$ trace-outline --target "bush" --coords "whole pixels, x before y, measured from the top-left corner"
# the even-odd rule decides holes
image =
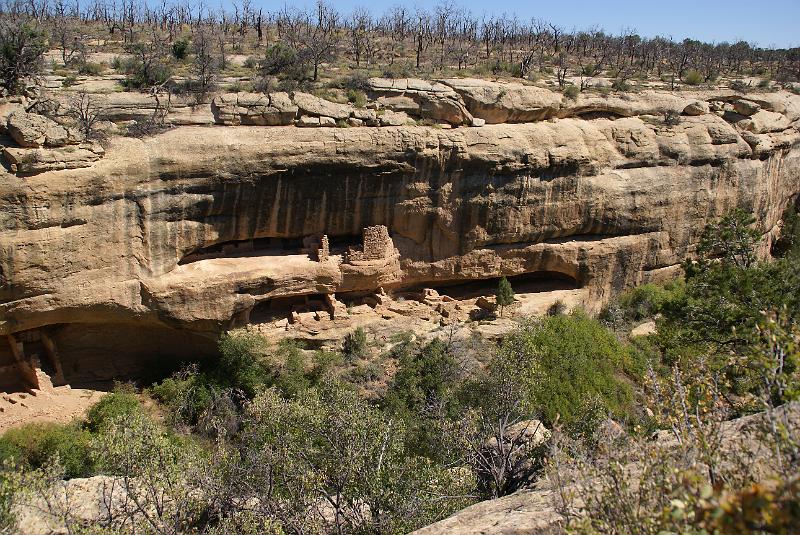
[[[747,92],[751,89],[751,85],[749,83],[745,83],[743,80],[736,80],[730,82],[730,88],[735,91],[743,93]]]
[[[694,86],[703,83],[705,80],[704,76],[698,70],[691,69],[685,73],[683,81],[688,85]]]
[[[219,341],[220,360],[216,373],[219,383],[242,391],[246,397],[251,398],[268,383],[270,379],[266,365],[263,359],[266,353],[266,342],[263,337],[256,334],[246,333],[224,334]]]
[[[46,39],[43,31],[32,25],[13,20],[9,17],[0,21],[0,84],[12,94],[18,94],[22,92],[26,80],[37,75],[41,70],[43,56],[47,49]]]
[[[161,382],[150,387],[149,392],[152,397],[169,408],[172,418],[177,421],[192,425],[197,424],[201,416],[209,410],[213,402],[214,397],[213,384],[208,375],[199,373],[196,366],[189,366]]]
[[[564,96],[571,100],[575,101],[580,94],[580,90],[577,86],[573,85],[567,85],[563,91]]]
[[[623,79],[617,78],[612,83],[612,89],[616,91],[625,92],[630,91],[631,87],[627,81]]]
[[[86,426],[91,432],[98,432],[106,428],[109,424],[122,417],[143,413],[142,407],[132,388],[118,387],[115,391],[106,395],[98,402],[91,407],[87,413]]]
[[[387,398],[388,403],[396,409],[405,409],[418,412],[426,408],[429,404],[443,400],[454,386],[457,373],[457,368],[455,360],[448,350],[446,344],[441,340],[436,338],[420,350],[414,352],[408,343],[402,348],[397,371],[390,386]]]
[[[104,71],[104,67],[102,64],[93,62],[84,62],[79,65],[78,70],[79,74],[84,75],[98,76]]]
[[[55,455],[59,457],[67,478],[92,476],[94,468],[91,458],[91,434],[76,423],[66,425],[51,423],[32,423],[7,431],[0,439],[0,461],[12,460],[25,468],[34,469],[41,468],[50,463]]]
[[[367,103],[367,97],[364,92],[359,90],[349,89],[347,92],[347,98],[349,102],[358,108],[363,108]]]
[[[581,421],[587,402],[594,397],[601,402],[607,412],[619,419],[627,419],[633,415],[633,392],[626,375],[635,376],[641,373],[641,364],[635,361],[630,348],[620,343],[613,333],[579,310],[568,315],[551,316],[517,330],[508,337],[501,346],[497,359],[520,360],[520,377],[527,376],[529,402],[541,416],[544,424],[550,426],[557,420],[567,427]]]
[[[360,326],[352,332],[346,335],[343,341],[342,348],[342,352],[347,360],[352,361],[366,356],[367,350],[367,339],[365,331]]]
[[[262,76],[276,76],[283,80],[290,80],[294,82],[300,82],[306,80],[310,77],[310,67],[305,57],[294,48],[286,44],[280,42],[269,47],[266,51],[265,56],[260,65],[260,71]]]
[[[248,56],[243,63],[243,67],[247,68],[248,69],[254,69],[258,67],[259,65],[259,60],[254,56]]]
[[[677,280],[664,285],[650,283],[642,285],[621,294],[617,300],[627,320],[639,321],[653,317],[663,311],[664,307],[673,301],[680,298],[685,287],[682,280]]]
[[[183,60],[187,58],[189,52],[189,48],[190,44],[187,38],[182,38],[175,41],[172,45],[172,49],[171,49],[173,57],[178,60]]]

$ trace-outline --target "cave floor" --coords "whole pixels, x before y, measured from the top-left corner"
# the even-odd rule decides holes
[[[354,302],[332,317],[326,311],[306,312],[294,315],[294,322],[288,317],[273,317],[254,314],[246,329],[261,334],[272,342],[287,339],[302,341],[308,348],[338,350],[344,336],[359,327],[363,328],[378,345],[389,346],[399,333],[408,332],[420,339],[428,340],[446,333],[450,337],[455,331],[465,336],[476,331],[487,338],[495,338],[509,331],[525,318],[545,315],[550,307],[560,300],[569,310],[583,305],[587,292],[582,289],[567,288],[559,283],[549,284],[543,282],[522,288],[515,295],[515,304],[506,308],[502,316],[489,312],[486,308],[487,302],[491,307],[495,299],[484,284],[482,293],[475,288],[460,288],[452,295],[424,289],[421,293],[399,292],[393,295],[381,295],[367,296],[362,303]]]

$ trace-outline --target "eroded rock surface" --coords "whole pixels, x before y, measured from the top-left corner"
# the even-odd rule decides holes
[[[93,161],[83,144],[58,148],[89,167],[71,170],[69,155],[17,154],[21,147],[6,147],[7,159],[31,176],[0,176],[0,335],[17,337],[36,330],[49,331],[63,361],[65,375],[90,380],[107,380],[134,362],[145,368],[150,359],[201,353],[221,330],[245,323],[255,307],[292,310],[294,301],[357,292],[387,291],[520,275],[562,279],[585,292],[591,309],[630,285],[674,276],[682,259],[693,253],[704,225],[737,206],[754,212],[767,245],[786,205],[800,192],[800,97],[782,93],[747,96],[721,92],[579,97],[575,103],[541,88],[522,86],[495,91],[497,83],[462,81],[410,86],[401,91],[461,102],[470,115],[490,123],[480,128],[445,128],[410,125],[404,111],[358,109],[296,94],[224,95],[217,100],[217,122],[241,126],[183,126],[147,139],[111,138],[103,158]],[[395,251],[362,263],[347,250],[364,246],[364,228],[385,226]],[[296,112],[301,120],[334,126],[344,117],[363,128],[298,128],[295,124],[283,126],[244,126],[288,122]],[[662,113],[681,113],[698,100],[709,104],[709,113],[688,113],[668,122]],[[330,253],[320,260],[305,244],[326,236]],[[735,112],[735,102],[744,98],[761,108],[748,118]],[[0,345],[0,359],[11,350]]]

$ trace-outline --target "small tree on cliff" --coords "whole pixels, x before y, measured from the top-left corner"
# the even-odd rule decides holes
[[[504,308],[514,303],[514,292],[511,285],[505,276],[500,279],[496,293],[496,302],[500,309],[502,318],[503,314]]]

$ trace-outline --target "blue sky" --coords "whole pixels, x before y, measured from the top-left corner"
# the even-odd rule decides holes
[[[582,29],[596,24],[612,34],[626,28],[634,28],[642,36],[664,35],[680,39],[688,37],[717,42],[743,40],[765,46],[789,47],[800,46],[800,0],[547,0],[543,1],[531,0],[457,0],[457,4],[467,8],[477,15],[485,13],[504,13],[515,14],[524,20],[533,17],[542,18],[566,27]],[[339,10],[348,11],[357,6],[365,6],[374,13],[381,13],[388,7],[399,4],[413,7],[420,5],[430,8],[437,0],[423,2],[390,0],[330,0]],[[284,1],[252,0],[251,4],[275,11],[284,5]],[[293,6],[313,5],[314,0],[298,0],[287,3]]]

